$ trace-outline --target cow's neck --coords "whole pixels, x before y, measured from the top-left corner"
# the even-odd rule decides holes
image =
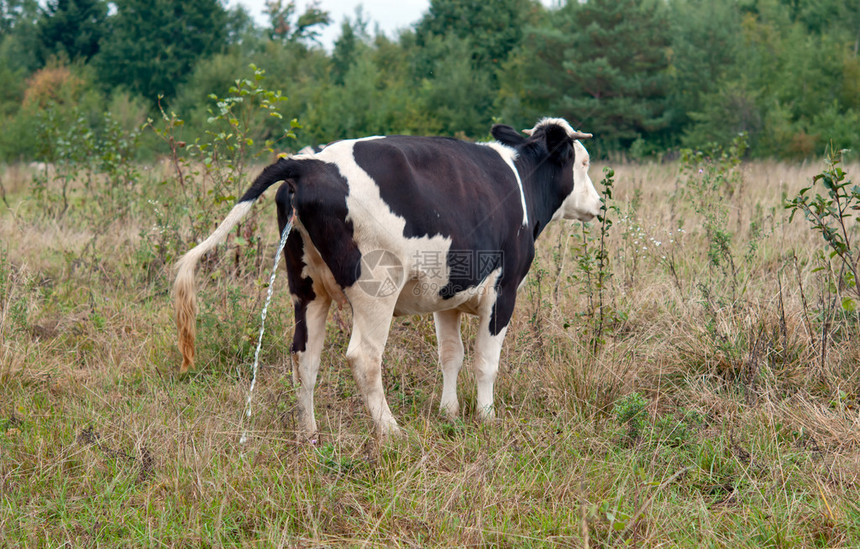
[[[525,159],[518,159],[517,167],[522,179],[528,216],[529,229],[535,240],[554,217],[569,193],[564,192],[561,177],[564,169],[571,169],[567,166],[561,167],[549,165],[545,162],[536,164]]]

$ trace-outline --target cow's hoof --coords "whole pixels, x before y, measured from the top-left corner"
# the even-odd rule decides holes
[[[450,421],[454,421],[458,419],[459,415],[459,407],[455,405],[456,406],[440,406],[439,411],[440,416],[445,419]]]
[[[490,423],[496,420],[495,409],[491,406],[486,407],[478,409],[478,418],[481,422]]]
[[[310,433],[302,431],[296,432],[296,444],[300,446],[308,445],[311,446],[315,446],[319,445],[320,437],[318,432],[314,432]]]
[[[405,432],[398,426],[396,422],[389,423],[386,423],[378,427],[376,432],[378,437],[381,441],[390,440],[396,440],[405,438]]]

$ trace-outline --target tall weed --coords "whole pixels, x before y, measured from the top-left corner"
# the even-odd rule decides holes
[[[608,241],[613,222],[609,215],[611,211],[618,213],[618,208],[611,203],[615,172],[610,168],[604,168],[604,177],[601,182],[601,208],[597,218],[596,234],[592,234],[590,226],[582,224],[582,235],[581,248],[575,251],[578,257],[576,263],[577,268],[570,276],[581,283],[581,292],[586,296],[587,304],[586,316],[591,324],[590,343],[591,351],[594,355],[605,342],[605,333],[613,328],[620,322],[626,319],[626,315],[609,304],[610,282],[613,275],[609,256]]]
[[[828,343],[835,338],[843,339],[856,336],[860,322],[858,272],[860,265],[860,254],[857,249],[860,238],[856,216],[860,208],[860,186],[855,185],[841,166],[845,151],[831,151],[828,155],[824,170],[814,176],[811,185],[803,188],[793,197],[785,201],[785,208],[790,210],[790,221],[800,212],[806,220],[810,229],[820,236],[824,244],[824,249],[819,249],[815,255],[816,266],[812,272],[817,274],[819,297],[818,323],[821,331],[819,341],[819,366],[822,373],[826,371]]]

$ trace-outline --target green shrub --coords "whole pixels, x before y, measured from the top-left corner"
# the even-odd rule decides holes
[[[626,428],[626,435],[629,440],[635,440],[639,438],[644,431],[647,424],[646,407],[649,403],[642,395],[637,392],[633,392],[623,397],[616,402],[612,410],[612,414],[615,419],[621,426]]]
[[[857,309],[857,302],[860,298],[860,288],[857,284],[860,265],[860,255],[857,250],[857,228],[855,216],[860,209],[860,187],[847,178],[848,174],[841,167],[843,151],[831,151],[825,169],[814,177],[811,186],[801,189],[797,195],[786,202],[785,207],[791,211],[791,221],[798,212],[802,213],[813,231],[820,234],[828,251],[827,257],[839,265],[835,270],[837,279],[836,294],[841,297],[841,308],[848,313],[854,313]],[[814,198],[809,192],[815,189]]]

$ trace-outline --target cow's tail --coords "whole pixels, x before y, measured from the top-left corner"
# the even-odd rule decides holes
[[[195,352],[196,322],[197,312],[195,270],[200,258],[223,241],[229,233],[248,213],[259,196],[272,185],[280,181],[292,178],[297,166],[295,160],[282,158],[268,167],[260,174],[227,216],[209,237],[185,254],[177,263],[177,274],[173,289],[176,321],[178,332],[178,345],[184,359],[179,371],[184,373],[193,365]]]

